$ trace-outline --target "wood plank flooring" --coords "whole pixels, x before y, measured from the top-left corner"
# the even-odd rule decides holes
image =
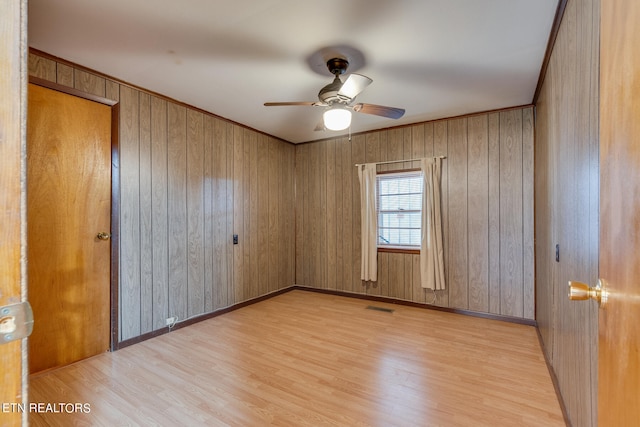
[[[90,413],[31,413],[31,425],[62,426],[76,425],[247,426],[535,426],[563,426],[563,417],[533,327],[416,308],[296,290],[126,348],[30,378],[30,402],[57,403],[90,403]],[[370,305],[395,309],[392,313],[366,309]]]

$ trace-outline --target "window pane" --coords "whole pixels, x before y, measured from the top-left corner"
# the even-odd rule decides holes
[[[421,237],[421,224],[422,190],[423,180],[419,171],[404,172],[378,175],[377,200],[379,236],[378,241],[380,245],[419,246]]]

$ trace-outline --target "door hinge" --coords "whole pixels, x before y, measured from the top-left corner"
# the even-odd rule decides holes
[[[0,345],[27,337],[31,334],[34,322],[32,308],[28,302],[21,302],[23,303],[14,304],[0,307]]]

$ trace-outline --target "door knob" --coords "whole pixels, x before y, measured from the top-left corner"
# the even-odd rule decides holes
[[[103,232],[99,232],[96,237],[100,240],[109,240],[111,236],[109,233]]]
[[[585,300],[592,299],[597,300],[600,306],[604,306],[608,297],[608,292],[606,289],[606,282],[599,278],[595,287],[591,287],[585,283],[572,281],[568,281],[569,291],[568,296],[570,300]]]

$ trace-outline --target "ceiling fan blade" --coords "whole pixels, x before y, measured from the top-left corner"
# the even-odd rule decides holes
[[[359,74],[351,73],[342,85],[339,91],[338,90],[338,95],[344,96],[352,99],[362,92],[366,87],[372,83],[372,79],[368,77]]]
[[[398,119],[404,115],[405,111],[404,109],[392,107],[383,106],[371,104],[358,103],[353,106],[353,110],[357,112],[368,114],[376,115],[380,116],[394,119]]]
[[[313,106],[319,103],[315,102],[266,102],[265,101],[264,106]]]

